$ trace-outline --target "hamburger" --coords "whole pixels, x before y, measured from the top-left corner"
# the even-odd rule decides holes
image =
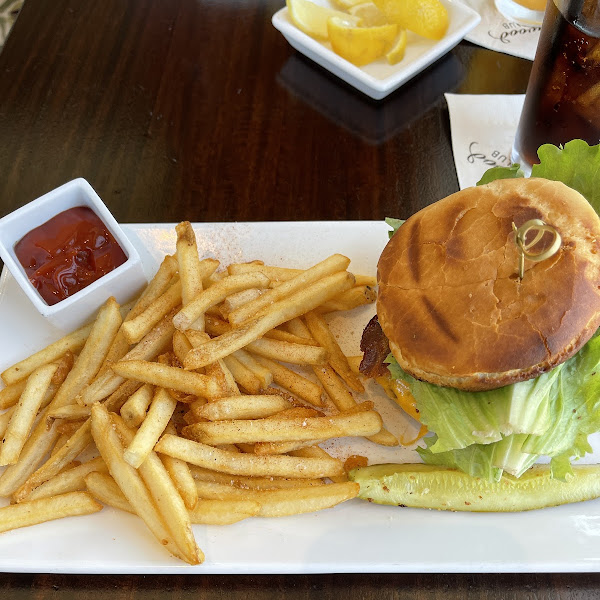
[[[600,324],[600,219],[584,196],[562,183],[539,178],[513,178],[465,189],[429,206],[404,221],[387,244],[378,263],[379,292],[376,315],[363,332],[361,370],[365,375],[388,381],[387,390],[405,386],[414,400],[412,414],[431,432],[418,452],[425,463],[454,467],[488,480],[499,480],[504,472],[518,477],[542,457],[550,457],[553,476],[563,479],[571,472],[571,461],[591,451],[587,437],[600,429],[600,337],[594,336]],[[525,260],[523,272],[519,272],[522,251],[514,231],[531,221],[542,224],[537,241],[532,230],[526,240],[543,260]],[[559,233],[560,239],[553,252],[547,252]]]

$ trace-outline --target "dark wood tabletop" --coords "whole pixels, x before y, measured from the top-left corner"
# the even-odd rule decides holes
[[[277,0],[27,0],[0,56],[0,217],[74,177],[87,178],[120,222],[139,222],[381,219],[387,216],[402,217],[458,189],[444,93],[523,93],[532,63],[463,43],[384,101],[372,101],[294,51],[271,23],[271,17],[284,3]],[[334,599],[342,596],[367,600],[484,598],[490,600],[517,598],[589,599],[600,596],[600,575],[594,574],[445,574],[222,576],[79,576],[56,574],[0,574],[0,598],[45,600],[84,597],[116,600],[163,597],[256,600],[265,598]]]

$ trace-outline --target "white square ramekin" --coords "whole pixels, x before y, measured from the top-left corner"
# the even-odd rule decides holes
[[[78,327],[91,319],[98,308],[112,295],[120,303],[128,301],[146,282],[139,254],[124,233],[108,209],[89,183],[84,178],[77,178],[53,190],[0,219],[0,257],[28,298],[40,313],[54,326],[63,330],[70,330]],[[29,280],[15,253],[15,244],[27,233],[63,211],[80,206],[86,206],[92,209],[105,224],[127,256],[127,260],[120,266],[71,296],[51,306],[46,303]]]

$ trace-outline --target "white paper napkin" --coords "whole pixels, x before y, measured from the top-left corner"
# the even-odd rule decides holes
[[[466,5],[472,8],[481,15],[481,21],[464,39],[489,49],[526,59],[533,60],[538,42],[541,27],[520,24],[506,19],[496,8],[493,0],[460,0]]]
[[[485,171],[492,166],[511,166],[511,151],[514,138],[523,104],[524,95],[465,95],[445,93],[449,110],[452,145],[459,185],[461,189],[475,185]]]

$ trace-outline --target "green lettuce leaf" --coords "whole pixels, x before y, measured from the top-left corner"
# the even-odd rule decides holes
[[[389,237],[391,240],[391,238],[405,221],[405,220],[388,217],[385,220],[386,224],[388,224],[392,229],[392,230],[388,232]]]
[[[476,185],[483,185],[499,179],[521,178],[525,175],[518,164],[515,164],[510,167],[492,167],[486,171]]]
[[[559,181],[580,192],[600,215],[600,145],[590,146],[584,141],[577,139],[566,143],[563,148],[548,144],[541,146],[538,151],[540,163],[532,166],[531,176],[545,178],[550,180]],[[523,173],[518,164],[510,167],[494,167],[486,171],[477,185],[482,185],[500,179],[523,177]]]

